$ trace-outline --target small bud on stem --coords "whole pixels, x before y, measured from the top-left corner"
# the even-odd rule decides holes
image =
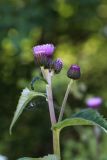
[[[80,71],[80,67],[77,65],[71,65],[71,66],[68,71],[67,74],[68,77],[75,80],[79,79],[81,75]]]

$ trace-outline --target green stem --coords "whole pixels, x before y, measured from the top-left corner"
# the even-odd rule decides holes
[[[64,112],[66,103],[68,96],[69,93],[71,88],[71,84],[73,83],[73,80],[71,79],[68,85],[64,98],[62,103],[61,110],[59,116],[58,122],[60,122],[62,119]]]
[[[53,147],[54,153],[57,157],[58,155],[59,160],[61,159],[60,150],[60,146],[59,137],[60,131],[58,130],[53,130]]]

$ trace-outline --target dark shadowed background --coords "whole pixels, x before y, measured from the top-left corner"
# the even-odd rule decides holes
[[[89,96],[99,96],[103,98],[103,104],[100,109],[100,113],[107,117],[107,0],[30,0],[0,0],[0,154],[7,156],[11,160],[15,160],[20,157],[27,156],[37,157],[52,153],[52,143],[49,117],[47,104],[45,102],[41,103],[37,103],[35,110],[25,110],[13,130],[12,136],[9,135],[9,127],[22,89],[29,85],[32,78],[40,74],[40,70],[35,67],[32,49],[34,45],[45,43],[53,43],[56,47],[54,58],[61,57],[64,63],[64,68],[60,74],[54,76],[53,83],[53,89],[57,116],[58,115],[60,106],[69,80],[66,75],[67,70],[71,64],[75,64],[76,63],[81,66],[82,75],[80,80],[74,85],[69,96],[65,117],[82,108],[86,108],[85,99]],[[94,160],[96,156],[96,145],[95,138],[92,127],[78,127],[76,128],[67,128],[61,135],[62,142],[61,140],[62,155],[64,160]],[[107,147],[107,137],[105,134],[101,133],[99,144],[99,160],[107,160],[107,155],[106,151]],[[36,90],[43,91],[44,89],[44,84],[40,83]]]

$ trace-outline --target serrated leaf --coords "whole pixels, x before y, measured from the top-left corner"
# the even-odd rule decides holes
[[[92,109],[85,109],[81,111],[80,112],[75,114],[70,118],[64,120],[60,122],[55,124],[53,127],[53,129],[57,129],[60,130],[64,128],[64,127],[78,125],[98,125],[100,127],[107,133],[107,121],[96,111]]]
[[[14,116],[10,126],[10,130],[9,128],[10,132],[11,135],[12,129],[15,123],[23,111],[24,109],[31,100],[36,97],[39,96],[45,97],[45,95],[41,93],[37,92],[31,91],[27,88],[25,88],[22,92],[20,97],[19,100],[16,110],[14,114]]]
[[[19,160],[60,160],[54,155],[47,155],[49,156],[45,156],[42,158],[33,158],[27,157],[17,159]]]

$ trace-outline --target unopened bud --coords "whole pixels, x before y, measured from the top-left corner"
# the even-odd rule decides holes
[[[75,80],[79,79],[81,75],[80,71],[80,67],[77,65],[71,65],[71,66],[68,71],[67,74],[68,77]]]
[[[55,59],[57,60],[53,62],[53,68],[55,73],[58,74],[61,70],[63,66],[63,64],[62,60],[58,58],[59,59]]]

